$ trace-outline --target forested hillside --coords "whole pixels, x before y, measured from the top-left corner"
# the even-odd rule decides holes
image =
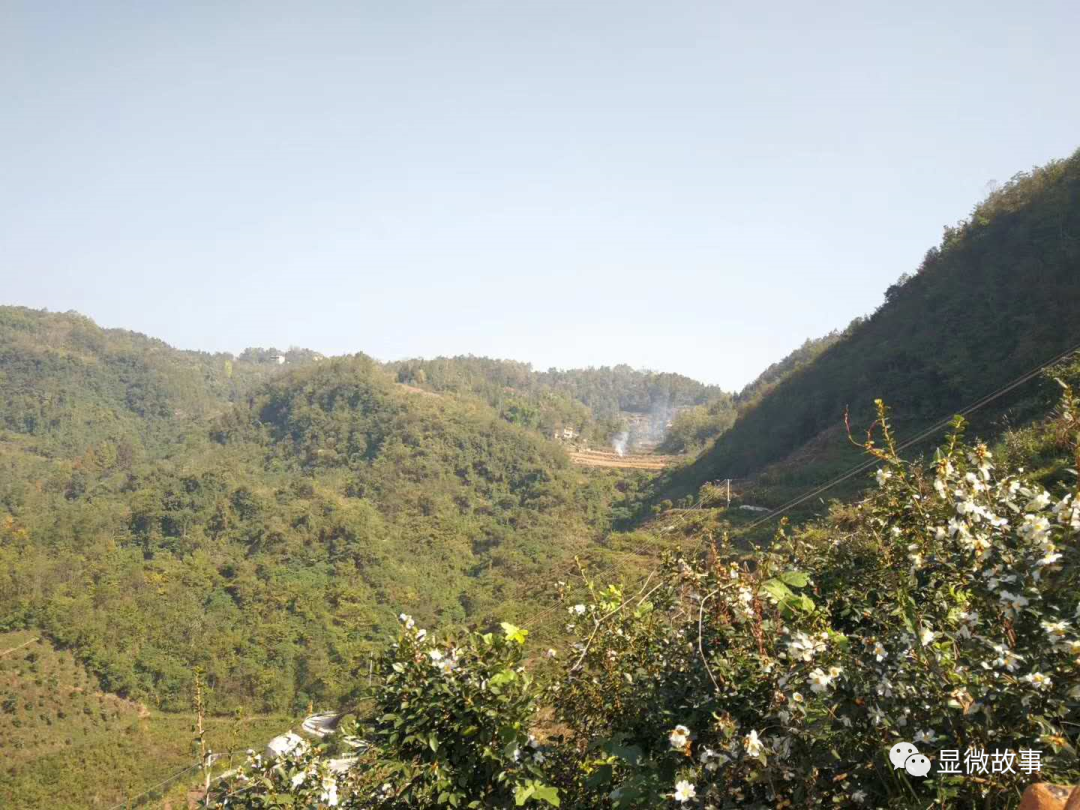
[[[188,706],[192,667],[203,665],[220,701],[240,701],[260,712],[340,699],[383,628],[404,608],[431,622],[483,621],[493,610],[517,611],[524,583],[587,547],[607,524],[613,479],[574,471],[557,445],[500,419],[488,407],[447,397],[419,397],[402,390],[375,362],[357,354],[286,372],[256,388],[244,402],[225,409],[223,381],[220,415],[181,430],[164,456],[112,457],[99,449],[114,440],[106,417],[118,409],[124,385],[109,389],[88,370],[85,385],[69,386],[72,413],[96,403],[102,421],[71,420],[95,431],[70,446],[92,448],[68,458],[47,458],[23,440],[40,434],[10,434],[0,450],[0,629],[36,628],[74,651],[107,690],[172,709]],[[150,416],[171,425],[169,412],[180,400],[180,393]],[[220,401],[204,397],[195,403],[209,411]],[[145,365],[128,363],[156,381]]]
[[[162,341],[122,329],[103,329],[80,313],[52,313],[24,308],[0,306],[0,430],[20,435],[29,449],[48,456],[61,456],[90,451],[106,464],[162,449],[163,445],[176,439],[192,421],[221,412],[230,404],[241,400],[253,386],[288,367],[314,362],[320,355],[303,350],[248,349],[239,356],[177,350]]]
[[[162,781],[163,774],[172,774],[190,766],[193,713],[165,713],[102,691],[100,683],[66,650],[59,650],[33,632],[19,631],[0,634],[0,737],[4,754],[0,767],[0,799],[5,807],[81,810],[88,807],[110,808]],[[240,763],[243,749],[259,745],[291,722],[291,715],[249,716],[234,715],[206,718],[208,741],[217,752],[238,751],[232,762]],[[148,800],[159,798],[160,792],[151,789]]]
[[[873,399],[882,398],[893,407],[900,436],[913,436],[920,428],[939,420],[1080,341],[1080,158],[1079,154],[1018,175],[976,207],[969,220],[946,230],[941,246],[931,249],[919,269],[887,289],[883,305],[865,320],[857,321],[825,346],[809,347],[816,356],[774,384],[764,379],[735,422],[694,464],[675,473],[661,488],[669,494],[685,494],[711,479],[757,477],[770,468],[766,481],[777,485],[821,482],[858,459],[858,451],[847,441],[843,419],[848,407],[855,430],[865,430],[873,420]],[[1030,386],[1000,400],[972,418],[976,432],[997,433],[1011,421],[1023,420],[1034,391]]]
[[[615,434],[628,429],[627,417],[649,416],[662,429],[679,411],[695,406],[708,407],[727,413],[732,412],[732,396],[716,386],[707,385],[679,374],[637,370],[625,365],[598,368],[536,371],[528,363],[469,356],[427,360],[414,359],[387,364],[401,383],[433,391],[473,394],[497,410],[506,420],[549,434],[556,429],[570,428],[595,445],[606,445]]]
[[[244,774],[213,785],[211,806],[256,809],[280,801],[361,809],[546,806],[604,810],[651,808],[873,807],[912,810],[934,807],[1015,808],[1032,781],[1075,786],[1079,775],[1076,754],[1080,639],[1075,620],[1080,557],[1076,470],[1080,452],[1080,365],[1074,357],[1051,370],[1061,396],[1051,413],[993,446],[968,442],[958,418],[930,464],[902,460],[886,406],[877,407],[878,427],[862,449],[879,469],[865,473],[870,489],[856,504],[835,505],[825,518],[795,529],[781,525],[769,545],[748,549],[708,533],[681,550],[668,532],[669,556],[635,581],[585,575],[585,588],[555,585],[565,628],[572,635],[543,652],[546,665],[526,666],[543,613],[487,633],[430,631],[403,614],[397,639],[377,657],[365,712],[345,727],[370,743],[345,772],[332,772],[323,751],[301,746],[275,761],[251,757]],[[902,742],[903,767],[890,757]],[[1009,766],[978,768],[992,758]]]
[[[708,404],[696,406],[677,412],[658,449],[665,453],[696,453],[700,451],[733,425],[739,413],[753,406],[783,379],[812,360],[841,337],[841,333],[834,331],[818,339],[807,339],[800,347],[769,367],[736,395],[721,395]]]

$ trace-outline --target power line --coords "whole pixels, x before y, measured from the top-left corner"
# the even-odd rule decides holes
[[[201,763],[196,763],[176,773],[171,776],[147,789],[143,792],[112,806],[109,810],[116,810],[134,805],[136,801],[141,799],[161,787],[178,779],[189,772],[201,767]]]
[[[897,453],[906,449],[923,441],[951,424],[956,415],[967,416],[1034,378],[1051,366],[1080,351],[1080,344],[1057,355],[949,416],[940,420],[911,439],[904,442],[897,447]],[[736,535],[743,535],[810,499],[815,497],[860,473],[870,469],[880,463],[875,458],[857,465],[831,481],[787,503],[747,526],[739,528]],[[701,505],[702,499],[699,494],[697,504],[688,509],[681,520],[671,526],[668,531],[682,524],[688,518],[689,513]],[[551,624],[550,620],[534,626],[532,631],[534,636]],[[537,618],[543,619],[562,607],[556,606],[540,613]],[[613,564],[600,571],[613,569]],[[643,543],[638,550],[645,548]]]
[[[1048,368],[1080,350],[1079,344],[1047,361],[957,412],[933,425],[897,447],[897,453],[917,444],[951,424],[956,415],[967,416],[1037,376]],[[744,534],[808,500],[815,497],[859,473],[875,466],[879,463],[875,458],[860,464],[829,482],[783,505],[766,516],[739,530],[739,534]]]

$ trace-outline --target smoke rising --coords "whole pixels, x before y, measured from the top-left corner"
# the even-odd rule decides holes
[[[629,433],[626,431],[622,431],[614,436],[612,440],[612,446],[616,453],[621,457],[625,455],[627,449],[629,438]]]

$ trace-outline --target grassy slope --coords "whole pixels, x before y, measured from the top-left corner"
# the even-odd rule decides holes
[[[154,712],[139,704],[102,692],[96,680],[66,651],[58,650],[29,631],[0,633],[0,734],[4,755],[0,770],[0,796],[17,801],[18,808],[61,810],[92,807],[109,807],[152,786],[196,761],[191,742],[192,714]],[[261,745],[293,722],[282,714],[237,721],[217,716],[208,720],[208,741],[213,749],[223,751]]]

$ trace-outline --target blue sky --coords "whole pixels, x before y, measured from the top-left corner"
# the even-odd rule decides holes
[[[738,387],[803,341],[874,310],[886,289],[983,196],[988,184],[1080,147],[1076,52],[1080,5],[1074,2],[825,3],[623,2],[395,2],[341,3],[3,3],[0,15],[0,302],[83,312],[104,326],[130,327],[186,348],[237,351],[248,345],[304,346],[331,354],[361,350],[381,359],[466,353],[515,358],[542,368],[628,363]]]

